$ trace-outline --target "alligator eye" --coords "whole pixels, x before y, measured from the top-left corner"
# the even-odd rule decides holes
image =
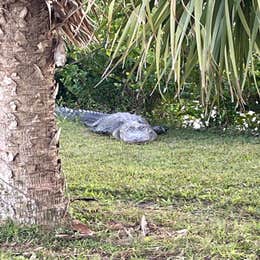
[[[142,125],[137,128],[140,130],[145,130],[146,128],[146,126]]]

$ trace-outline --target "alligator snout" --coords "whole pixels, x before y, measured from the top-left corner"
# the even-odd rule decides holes
[[[114,137],[128,143],[137,144],[145,143],[153,141],[157,138],[157,134],[156,133],[150,126],[150,125],[138,123],[139,122],[130,122],[124,124],[118,129],[113,134]]]

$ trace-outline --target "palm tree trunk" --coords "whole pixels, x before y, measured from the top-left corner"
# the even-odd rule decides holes
[[[54,66],[52,60],[52,40],[49,34],[49,23],[48,10],[44,0],[1,0],[0,7],[0,220],[10,219],[18,223],[36,224],[52,226],[60,222],[65,213],[66,203],[64,196],[64,178],[61,173],[60,162],[58,155],[58,133],[55,121],[54,111],[55,101]]]

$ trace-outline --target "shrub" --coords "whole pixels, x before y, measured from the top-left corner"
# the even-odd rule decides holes
[[[259,135],[260,123],[260,114],[255,112],[251,110],[243,112],[236,111],[234,107],[229,110],[225,110],[221,109],[216,106],[213,106],[208,113],[207,113],[198,100],[193,100],[181,98],[178,102],[170,101],[163,101],[158,107],[153,110],[152,117],[158,123],[166,122],[177,127],[188,128],[192,128],[196,130],[199,130],[211,127],[223,128],[221,129],[225,130],[231,128],[235,129],[240,132],[247,132],[255,135]],[[255,102],[258,104],[258,101]]]
[[[74,49],[69,50],[68,63],[64,68],[57,70],[56,79],[60,86],[59,92],[57,98],[58,105],[65,105],[72,108],[81,108],[92,109],[109,112],[113,111],[137,111],[140,113],[146,111],[151,111],[156,102],[160,97],[157,92],[152,96],[150,96],[151,90],[151,82],[155,79],[152,77],[149,78],[145,86],[141,87],[141,82],[136,82],[134,78],[129,78],[129,72],[131,69],[131,61],[129,60],[124,69],[120,68],[116,68],[106,79],[102,81],[102,75],[106,67],[109,57],[103,48],[100,48],[86,54],[84,50]]]

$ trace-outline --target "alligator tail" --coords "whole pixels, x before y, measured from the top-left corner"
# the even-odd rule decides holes
[[[103,118],[103,117],[108,115],[108,114],[100,112],[85,110],[84,110],[80,116],[79,116],[81,121],[83,121],[85,125],[90,126],[94,125],[92,124],[94,123],[101,118]]]
[[[55,111],[55,113],[59,116],[64,117],[62,118],[74,119],[78,118],[88,126],[90,126],[99,119],[103,117],[109,115],[105,113],[92,111],[79,109],[72,109],[65,107],[60,107],[56,106]]]

